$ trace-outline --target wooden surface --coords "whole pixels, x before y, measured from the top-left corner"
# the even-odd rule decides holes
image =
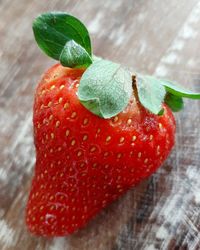
[[[189,85],[193,90],[200,91],[200,0],[194,0],[153,0],[149,1],[143,0],[109,0],[105,1],[77,0],[32,1],[24,0],[0,0],[0,250],[12,249],[19,250],[72,250],[78,249],[85,250],[123,250],[188,249],[193,250],[200,249],[200,101],[186,101],[185,110],[176,115],[177,125],[177,136],[176,144],[170,156],[160,170],[147,180],[129,192],[91,221],[87,227],[74,235],[64,238],[44,239],[31,236],[26,230],[24,223],[24,210],[35,160],[32,133],[32,109],[34,88],[43,71],[55,62],[41,53],[34,42],[31,27],[31,23],[34,17],[40,13],[49,10],[59,10],[66,11],[75,15],[82,20],[88,27],[92,37],[95,54],[120,62],[136,70],[178,80],[185,86]]]

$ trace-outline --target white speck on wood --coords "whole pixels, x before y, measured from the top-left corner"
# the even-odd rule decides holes
[[[193,60],[193,59],[189,59],[191,60],[188,60],[187,65],[192,66],[190,67],[195,67],[196,65],[196,61]]]
[[[198,22],[200,18],[200,8],[196,8],[196,9],[193,13],[193,14],[190,19],[190,23],[193,24]],[[200,3],[198,4],[199,6],[200,4]]]
[[[181,31],[180,37],[185,38],[183,39],[188,39],[195,38],[197,34],[197,30],[196,32],[193,27],[189,24],[186,24],[183,28],[182,33]]]
[[[140,55],[144,53],[147,47],[147,44],[145,40],[141,40],[140,45],[140,47],[138,53]]]
[[[54,238],[52,243],[50,247],[49,246],[49,250],[66,250],[70,249],[68,247],[67,240],[65,238],[61,237],[58,237]]]
[[[152,244],[151,245],[147,245],[144,249],[145,250],[156,250],[155,246]]]
[[[173,63],[177,62],[178,57],[176,53],[174,52],[172,52],[168,54],[165,58],[165,63],[171,64],[175,64]]]
[[[138,16],[137,20],[140,22],[144,22],[144,21],[146,17],[146,13],[142,12],[144,13],[140,13]]]
[[[198,204],[200,204],[200,194],[198,189],[197,192],[196,190],[194,194],[195,202]]]
[[[100,12],[98,12],[95,18],[96,19],[94,19],[89,23],[88,28],[89,32],[92,34],[97,34],[99,31],[101,27],[101,23],[100,21],[102,17],[102,13]]]
[[[182,50],[184,46],[184,41],[182,40],[177,39],[176,41],[171,47],[172,50]]]
[[[5,220],[0,220],[0,241],[3,242],[5,247],[9,247],[13,245],[14,245],[14,240],[13,242],[14,236],[14,232],[12,228],[11,228],[7,225]]]
[[[7,178],[7,174],[6,170],[1,168],[0,171],[0,181],[5,181]]]
[[[156,234],[156,238],[161,239],[166,239],[167,238],[169,234],[166,228],[162,225],[158,230]]]
[[[157,76],[163,77],[167,75],[168,71],[166,66],[161,64],[159,65],[158,65],[154,74],[159,75]]]

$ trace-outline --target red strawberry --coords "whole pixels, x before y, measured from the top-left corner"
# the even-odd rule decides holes
[[[34,115],[33,119],[34,125],[34,135],[36,150],[36,166],[27,208],[26,222],[31,232],[39,235],[58,236],[69,234],[81,227],[104,207],[123,194],[126,190],[153,173],[167,157],[174,143],[175,123],[172,113],[166,105],[163,106],[165,111],[163,117],[152,114],[142,107],[137,99],[135,90],[126,109],[111,119],[103,119],[93,114],[83,107],[77,97],[77,89],[83,70],[66,68],[58,64],[47,71],[39,85],[35,94]]]
[[[175,126],[175,120],[169,107],[174,111],[179,111],[183,106],[182,96],[194,99],[200,99],[200,94],[191,92],[167,80],[159,80],[151,76],[146,76],[138,74],[132,79],[131,74],[128,70],[113,62],[97,58],[93,56],[88,32],[84,25],[73,16],[60,12],[54,12],[41,14],[33,23],[33,29],[36,41],[41,49],[48,55],[61,62],[48,70],[37,87],[35,98],[33,121],[36,152],[36,162],[35,171],[26,211],[26,222],[30,231],[35,234],[46,236],[61,236],[69,234],[84,226],[89,220],[103,208],[123,194],[127,190],[145,178],[151,175],[165,160],[174,144]]]

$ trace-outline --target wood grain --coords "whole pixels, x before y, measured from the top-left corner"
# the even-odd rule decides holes
[[[35,160],[32,133],[32,108],[34,89],[42,72],[54,63],[40,52],[34,41],[31,29],[31,25],[33,18],[42,12],[52,10],[60,10],[70,12],[82,20],[88,27],[92,37],[95,54],[120,62],[134,69],[148,73],[153,73],[159,76],[175,79],[185,86],[189,85],[193,90],[200,91],[200,0],[194,0],[187,1],[163,0],[139,1],[129,0],[123,1],[117,0],[97,1],[87,0],[67,1],[56,0],[52,1],[0,0],[0,136],[0,250],[41,250],[45,249],[54,250],[105,250],[128,250],[183,249],[196,250],[200,249],[200,123],[200,102],[186,100],[185,105],[185,110],[176,115],[177,125],[176,145],[172,153],[160,170],[147,180],[129,192],[91,221],[86,228],[69,237],[63,238],[46,239],[33,237],[27,232],[24,222],[24,210]]]

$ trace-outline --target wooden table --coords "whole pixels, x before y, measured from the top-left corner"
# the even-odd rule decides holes
[[[42,72],[55,62],[43,55],[34,41],[31,28],[32,19],[40,13],[49,10],[61,10],[74,14],[86,24],[92,37],[94,53],[101,56],[121,63],[139,71],[175,79],[185,85],[189,85],[192,89],[200,92],[200,0],[162,0],[141,1],[128,0],[124,1],[116,0],[99,1],[85,0],[56,0],[52,1],[10,0],[0,0],[0,168],[0,249],[31,250],[47,249],[52,250],[93,250],[97,249],[106,250],[125,250],[186,249],[195,250],[200,249],[200,102],[186,100],[185,105],[185,110],[176,115],[177,125],[176,145],[168,159],[159,171],[138,186],[134,188],[90,222],[86,228],[69,237],[63,238],[46,239],[33,237],[27,232],[24,222],[24,210],[35,160],[32,132],[32,113],[33,95],[36,84]]]

